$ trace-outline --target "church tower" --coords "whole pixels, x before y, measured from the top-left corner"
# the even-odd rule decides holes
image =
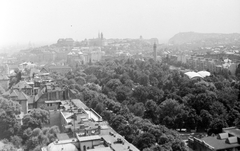
[[[153,56],[155,63],[157,60],[157,50],[156,52],[157,46],[155,42],[154,41],[153,50]]]
[[[103,40],[103,33],[101,33],[101,40]]]
[[[101,35],[99,31],[98,33],[98,39],[102,38],[101,37]]]

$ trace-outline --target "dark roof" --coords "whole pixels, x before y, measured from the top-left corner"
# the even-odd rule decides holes
[[[214,147],[215,150],[224,149],[238,147],[240,146],[240,144],[236,143],[230,144],[225,142],[227,141],[225,139],[221,140],[216,138],[218,137],[214,137],[210,136],[211,137],[207,137],[200,139],[202,140],[207,144],[213,147]]]

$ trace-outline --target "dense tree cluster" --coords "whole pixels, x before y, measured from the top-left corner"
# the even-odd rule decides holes
[[[83,101],[86,105],[92,108],[97,112],[119,133],[141,150],[147,151],[164,150],[171,150],[175,151],[182,150],[186,150],[186,147],[175,130],[184,128],[188,131],[195,130],[199,132],[208,132],[208,135],[220,133],[223,127],[234,126],[240,127],[240,84],[237,79],[237,77],[231,76],[218,75],[214,74],[203,79],[190,79],[179,70],[170,70],[168,64],[164,63],[156,63],[151,59],[148,60],[122,59],[113,60],[109,59],[93,65],[86,65],[79,67],[75,71],[67,73],[65,76],[53,74],[53,78],[57,80],[60,85],[74,90],[78,92],[77,97]],[[18,124],[16,116],[20,111],[20,106],[14,102],[0,98],[0,109],[0,128],[4,130],[0,132],[0,139],[6,138],[15,146],[25,146],[26,150],[39,150],[41,146],[48,144],[56,138],[56,134],[60,131],[55,127],[49,129],[43,128],[43,124],[48,123],[48,115],[46,111],[39,109],[33,111],[24,117],[22,127]]]
[[[10,100],[5,99],[0,97],[0,130],[1,128],[0,135],[0,143],[3,143],[2,148],[0,147],[1,150],[4,149],[8,151],[17,150],[18,148],[22,148],[26,150],[27,151],[31,150],[36,151],[41,151],[42,147],[47,145],[52,142],[57,138],[55,134],[60,133],[59,128],[55,126],[49,128],[43,127],[43,125],[48,123],[49,118],[49,114],[48,111],[40,109],[35,109],[30,112],[30,113],[25,115],[22,120],[22,126],[20,123],[19,118],[19,114],[21,111],[21,106],[17,102]]]
[[[231,77],[227,78],[221,75],[212,75],[203,79],[190,79],[178,70],[170,70],[166,63],[156,63],[151,59],[145,61],[132,59],[117,59],[115,60],[106,60],[93,65],[88,65],[80,68],[73,72],[68,73],[62,83],[67,84],[73,89],[78,90],[78,97],[88,105],[102,115],[104,119],[108,121],[113,128],[141,150],[183,150],[185,149],[177,134],[174,130],[179,129],[195,130],[200,132],[219,133],[223,127],[232,126],[240,126],[239,117],[240,113],[239,82]],[[80,79],[85,82],[77,82]]]

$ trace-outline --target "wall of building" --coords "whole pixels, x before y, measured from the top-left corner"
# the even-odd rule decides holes
[[[99,145],[102,141],[100,140],[94,140],[92,141],[80,142],[80,150],[83,151],[84,151],[84,147],[85,145],[86,149],[91,149],[95,146]]]
[[[56,103],[43,103],[41,107],[42,107],[46,110],[55,110],[59,109],[59,107],[60,103],[58,102]]]
[[[229,72],[230,71],[232,75],[235,75],[237,67],[238,67],[238,64],[236,63],[232,64],[231,64],[229,68]]]
[[[23,101],[19,101],[19,105],[20,104],[22,108],[22,112],[25,114],[29,113],[28,112],[28,104],[27,100],[21,100]]]
[[[188,139],[188,145],[192,150],[197,151],[213,151],[211,149],[207,147],[202,143],[198,141],[197,141],[194,139]]]
[[[49,111],[49,118],[50,120],[48,124],[44,126],[48,127],[57,126],[58,126],[61,132],[61,122],[60,118],[61,120],[60,113],[61,115],[60,111],[51,110],[53,111]]]
[[[59,129],[60,127],[60,131],[62,132],[66,132],[69,130],[65,129],[66,124],[67,126],[68,124],[62,112],[60,112],[60,124],[61,122]]]

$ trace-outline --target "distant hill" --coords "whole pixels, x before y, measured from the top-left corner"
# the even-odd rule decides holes
[[[235,43],[239,43],[240,41],[240,34],[238,33],[227,34],[213,33],[204,33],[186,32],[182,32],[175,35],[171,38],[169,39],[169,43],[172,44],[187,44],[204,43],[218,44]]]

